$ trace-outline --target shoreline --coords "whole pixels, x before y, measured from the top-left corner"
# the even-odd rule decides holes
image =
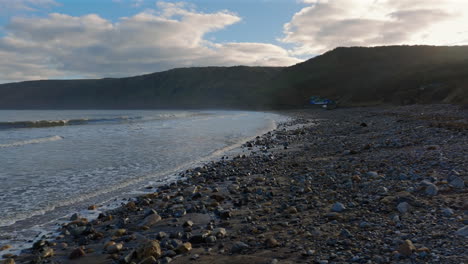
[[[31,216],[26,219],[18,220],[8,225],[0,226],[1,232],[12,232],[16,234],[12,235],[4,235],[5,239],[0,240],[0,248],[5,245],[12,246],[12,248],[0,250],[0,264],[2,259],[2,255],[16,255],[20,254],[22,250],[29,249],[39,238],[50,239],[61,233],[56,228],[66,223],[71,216],[76,213],[91,221],[97,219],[98,215],[120,207],[124,204],[152,192],[160,186],[181,180],[181,176],[185,170],[195,167],[202,166],[207,163],[215,161],[223,156],[232,156],[238,154],[244,154],[245,150],[241,148],[244,143],[273,130],[276,129],[277,125],[289,117],[278,115],[282,118],[273,119],[269,119],[269,124],[262,129],[258,131],[256,135],[247,137],[242,139],[238,142],[219,149],[214,150],[206,155],[192,161],[179,165],[175,168],[169,169],[163,172],[149,174],[139,178],[133,183],[131,183],[124,187],[118,187],[119,190],[125,190],[125,193],[115,196],[115,190],[107,190],[101,194],[106,196],[105,200],[96,201],[97,195],[78,201],[71,203],[75,207],[80,207],[72,211],[66,209],[71,205],[61,205],[43,213]],[[89,205],[97,206],[95,210],[86,210]],[[43,223],[37,225],[32,223],[42,220]],[[17,238],[8,242],[8,236]],[[59,212],[69,211],[64,215]],[[114,192],[114,196],[108,195]],[[46,220],[44,214],[48,217]]]
[[[183,174],[187,180],[161,186],[156,192],[139,197],[119,208],[109,211],[92,221],[78,217],[62,227],[62,235],[48,242],[37,242],[34,249],[24,251],[20,256],[14,257],[16,263],[44,263],[51,260],[63,263],[326,263],[355,263],[426,262],[457,263],[466,262],[468,196],[466,188],[468,163],[467,110],[449,105],[355,108],[330,111],[308,110],[281,112],[296,118],[244,145],[255,150],[251,155],[225,159],[188,170]]]

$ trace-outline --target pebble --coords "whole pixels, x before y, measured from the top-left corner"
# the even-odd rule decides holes
[[[136,251],[136,255],[138,259],[144,259],[152,256],[153,257],[157,259],[162,256],[159,241],[155,240],[153,240],[142,244]]]
[[[238,242],[235,242],[231,249],[231,252],[235,254],[235,253],[239,253],[243,251],[244,250],[249,248],[249,245],[246,244],[240,241],[236,241]]]
[[[12,258],[8,258],[6,259],[1,263],[4,264],[15,264],[15,260]]]
[[[397,209],[400,213],[404,214],[408,212],[409,210],[409,204],[406,202],[402,202],[397,205]]]
[[[437,186],[431,183],[426,186],[425,191],[426,195],[433,196],[434,196],[438,194],[438,190]]]
[[[86,255],[85,251],[81,248],[77,248],[75,249],[70,253],[69,258],[70,259],[77,259],[81,257]]]
[[[455,234],[461,236],[468,237],[468,225],[465,225],[465,226],[459,229],[455,232]]]
[[[343,203],[337,202],[332,206],[331,211],[334,212],[341,212],[347,208],[342,204]]]
[[[450,181],[449,185],[455,188],[461,189],[465,187],[465,185],[463,179],[457,176],[456,176]]]
[[[404,256],[410,256],[416,249],[411,240],[406,240],[399,246],[398,251],[399,253]]]
[[[267,248],[271,248],[278,247],[280,244],[276,239],[271,237],[271,238],[266,239],[265,241],[265,245]]]
[[[124,245],[120,243],[116,243],[116,244],[111,245],[106,248],[108,249],[106,249],[109,254],[112,254],[117,253],[122,250],[123,246]]]
[[[443,208],[442,211],[443,215],[449,217],[453,215],[454,213],[454,211],[450,208]]]

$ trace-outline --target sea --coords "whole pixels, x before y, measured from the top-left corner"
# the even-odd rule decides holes
[[[44,237],[51,237],[61,224],[76,212],[91,219],[103,211],[118,206],[130,198],[155,190],[150,188],[176,180],[180,172],[207,162],[218,160],[222,157],[228,159],[242,152],[240,146],[247,141],[274,129],[278,122],[284,121],[286,117],[274,113],[239,111],[188,111],[126,110],[0,110],[0,245],[10,244],[12,248],[1,253],[16,253],[25,248],[30,247],[33,242]],[[99,205],[98,210],[87,210],[88,205]]]

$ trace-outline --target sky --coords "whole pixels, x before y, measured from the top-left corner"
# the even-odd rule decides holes
[[[132,76],[180,67],[207,66],[290,66],[340,46],[421,45],[468,45],[468,0],[194,0],[190,1],[122,0],[0,0],[0,83],[40,79],[97,78]]]

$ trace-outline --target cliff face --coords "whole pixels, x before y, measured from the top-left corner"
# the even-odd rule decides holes
[[[185,68],[133,77],[89,80],[53,80],[21,82],[0,85],[0,108],[241,108],[258,109],[271,108],[291,108],[305,106],[310,96],[316,95],[338,100],[341,105],[405,104],[416,103],[468,103],[468,46],[452,47],[412,46],[369,47],[339,48],[299,64],[287,68],[269,67],[219,67]]]

